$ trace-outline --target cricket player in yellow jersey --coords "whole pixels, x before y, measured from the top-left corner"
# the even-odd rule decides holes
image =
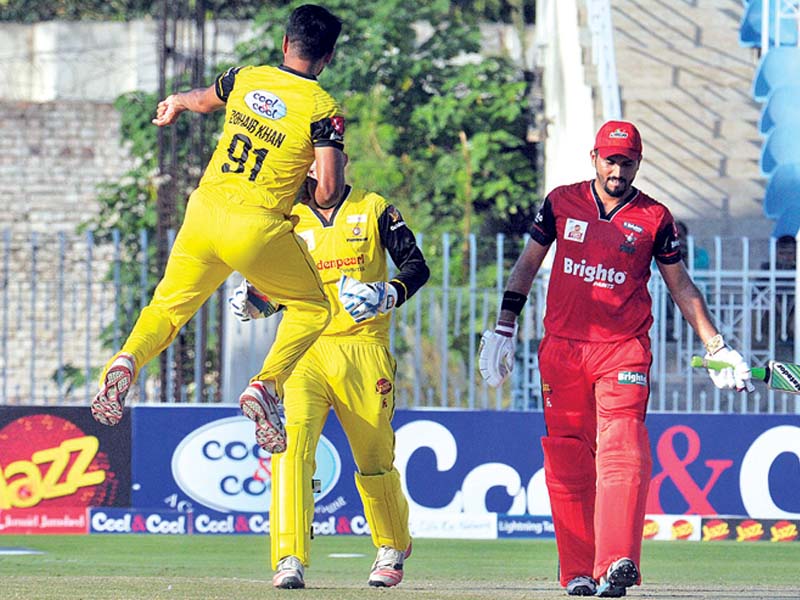
[[[107,425],[116,425],[122,417],[125,398],[140,367],[163,351],[186,323],[233,270],[237,270],[287,309],[274,343],[263,364],[239,400],[244,414],[256,423],[256,439],[260,447],[272,453],[284,451],[287,439],[276,407],[286,378],[330,320],[330,306],[307,248],[295,236],[289,212],[311,164],[316,160],[318,179],[314,200],[321,206],[329,206],[340,199],[344,188],[344,121],[333,98],[323,90],[316,78],[331,60],[341,27],[341,21],[323,7],[303,4],[291,14],[283,41],[284,63],[278,67],[267,66],[234,68],[219,76],[213,86],[172,95],[159,103],[154,124],[161,126],[172,124],[184,110],[204,113],[226,108],[223,133],[197,189],[190,196],[183,225],[177,236],[162,279],[121,350],[107,365],[101,376],[100,390],[91,405],[94,418]]]
[[[272,567],[277,570],[272,583],[279,588],[304,588],[304,568],[308,566],[314,503],[311,481],[314,473],[316,447],[331,406],[347,435],[358,470],[355,480],[378,553],[368,580],[370,586],[391,587],[402,581],[404,560],[410,552],[411,542],[408,524],[408,504],[402,490],[399,473],[394,466],[394,433],[391,422],[393,416],[396,362],[389,351],[390,310],[402,304],[426,282],[430,274],[422,253],[399,211],[380,195],[346,187],[340,202],[330,208],[320,208],[313,200],[316,181],[309,177],[303,200],[292,212],[299,220],[295,231],[304,239],[315,262],[331,305],[332,318],[329,325],[300,361],[286,383],[284,401],[288,444],[286,452],[272,457],[272,492],[270,526]],[[265,313],[252,305],[258,303],[257,290],[245,280],[230,300],[234,313],[243,320]],[[400,271],[389,282],[386,251]]]

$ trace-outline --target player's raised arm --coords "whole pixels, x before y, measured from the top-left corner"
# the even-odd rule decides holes
[[[151,123],[160,127],[173,124],[181,113],[187,110],[199,113],[210,113],[225,106],[225,101],[218,96],[215,85],[204,88],[199,88],[170,95],[157,105],[156,116]]]

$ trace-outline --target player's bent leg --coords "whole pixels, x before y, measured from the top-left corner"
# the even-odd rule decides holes
[[[116,426],[122,418],[123,414],[125,399],[133,383],[136,372],[134,358],[131,354],[119,353],[112,360],[101,378],[100,389],[90,404],[93,418],[100,423],[109,426]]]
[[[545,475],[550,499],[560,564],[560,584],[565,587],[575,578],[592,573],[594,561],[595,462],[591,447],[584,441],[576,438],[558,437],[543,437],[542,442],[544,457]]]
[[[296,557],[304,567],[310,565],[310,547],[314,505],[312,479],[315,469],[314,455],[316,448],[316,440],[311,437],[305,427],[298,425],[288,425],[287,430],[288,443],[286,452],[272,457],[270,524],[271,555],[273,568],[278,569],[281,560],[287,557]]]
[[[305,587],[304,576],[304,567],[301,561],[295,556],[287,556],[280,560],[277,566],[276,571],[273,577],[273,587],[283,589],[301,589]]]
[[[594,577],[611,581],[611,566],[622,570],[615,580],[626,587],[640,583],[639,569],[646,501],[652,466],[649,439],[644,422],[636,417],[621,416],[600,420],[598,431],[597,472],[597,497],[595,518],[596,530],[596,547]],[[630,580],[632,571],[636,575]],[[624,558],[627,562],[619,563]]]
[[[407,500],[402,491],[399,472],[393,467],[389,472],[376,475],[355,474],[355,482],[363,503],[366,518],[370,526],[373,543],[378,549],[378,555],[374,564],[368,581],[369,585],[377,587],[392,587],[402,581],[404,560],[411,554],[411,540],[408,523],[409,509]]]
[[[261,382],[257,381],[249,385],[240,396],[239,400],[240,408],[244,416],[255,422],[255,439],[259,447],[272,454],[277,454],[285,451],[287,445],[285,428],[280,416],[278,400],[274,393],[270,391],[268,382]]]

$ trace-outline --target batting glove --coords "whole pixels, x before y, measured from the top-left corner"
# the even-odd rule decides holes
[[[507,321],[498,321],[494,332],[485,330],[481,339],[479,354],[479,368],[481,375],[489,386],[498,387],[505,381],[513,370],[515,349],[516,323]]]
[[[364,283],[346,275],[342,275],[338,285],[338,292],[339,298],[346,312],[350,314],[357,324],[364,321],[389,312],[394,308],[397,302],[397,290],[388,282],[378,282]]]
[[[708,369],[708,373],[715,386],[720,389],[733,389],[750,392],[754,391],[754,387],[750,381],[751,377],[750,367],[739,353],[723,343],[720,335],[720,343],[724,344],[713,352],[708,352],[704,358],[724,362],[730,365],[730,368],[726,368],[718,371],[712,369]],[[708,350],[715,349],[713,347]]]
[[[244,278],[228,299],[230,311],[235,316],[242,322],[246,322],[252,319],[266,318],[284,309],[283,305],[277,304],[270,300],[266,295],[261,293],[250,283]]]

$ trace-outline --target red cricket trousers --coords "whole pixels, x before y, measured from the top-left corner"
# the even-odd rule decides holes
[[[564,586],[575,576],[587,575],[600,579],[614,560],[627,556],[639,566],[640,560],[645,506],[652,465],[649,441],[644,422],[649,395],[649,380],[652,357],[648,336],[614,342],[586,342],[546,335],[538,349],[547,436],[542,439],[545,472],[550,498],[560,564],[560,582]]]

